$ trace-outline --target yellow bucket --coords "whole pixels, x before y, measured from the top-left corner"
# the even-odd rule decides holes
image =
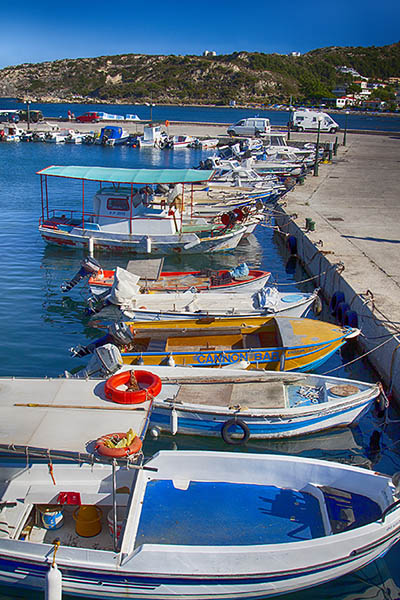
[[[93,505],[82,505],[74,510],[73,516],[75,523],[75,529],[77,534],[83,537],[92,537],[100,533],[102,529],[101,521],[102,515],[101,509]]]

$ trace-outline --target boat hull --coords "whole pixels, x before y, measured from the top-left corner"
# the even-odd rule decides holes
[[[192,410],[188,408],[184,411],[180,405],[165,406],[165,403],[155,400],[151,417],[151,425],[166,433],[215,437],[221,437],[223,428],[226,422],[235,417],[248,427],[250,439],[274,439],[291,438],[320,432],[329,429],[347,426],[358,421],[369,408],[376,394],[371,394],[366,398],[344,402],[339,406],[331,406],[319,407],[315,410],[298,415],[286,410],[279,414],[251,415],[246,410],[238,412],[206,412],[203,406]],[[238,427],[231,430],[232,435],[243,437],[243,430]]]
[[[250,270],[248,278],[244,278],[240,280],[231,279],[224,283],[221,275],[229,272],[225,271],[219,271],[214,274],[220,278],[220,284],[212,283],[211,277],[202,277],[200,272],[170,272],[162,273],[159,280],[152,282],[146,282],[146,288],[154,292],[168,292],[185,291],[192,287],[201,292],[255,292],[261,289],[268,281],[271,273],[267,272]],[[89,286],[92,293],[98,295],[110,290],[114,281],[114,271],[102,271],[100,276],[96,275],[89,279]],[[190,278],[189,282],[185,284],[185,278]]]
[[[60,231],[42,226],[38,228],[43,238],[47,243],[61,247],[82,248],[89,248],[89,240],[92,240],[97,250],[116,252],[128,252],[134,255],[162,255],[210,253],[227,251],[236,248],[245,232],[244,227],[237,231],[233,231],[224,235],[194,240],[177,235],[169,240],[165,238],[160,240],[155,236],[151,237],[151,247],[149,251],[146,244],[145,236],[111,235],[98,236],[93,234],[93,231],[79,230],[83,233],[72,233]]]

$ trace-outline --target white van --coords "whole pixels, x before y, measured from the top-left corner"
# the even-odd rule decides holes
[[[339,127],[338,123],[331,118],[327,113],[306,109],[293,111],[290,118],[289,125],[292,130],[301,132],[302,131],[318,131],[318,122],[320,118],[320,131],[323,132],[335,133],[338,131]]]
[[[252,118],[248,118],[242,119],[236,123],[230,126],[227,131],[228,135],[258,136],[263,135],[270,133],[271,129],[270,122],[268,118],[251,117]]]

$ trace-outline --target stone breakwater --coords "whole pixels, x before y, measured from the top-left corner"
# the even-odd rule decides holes
[[[282,204],[281,213],[277,218],[281,239],[285,242],[289,235],[296,238],[297,254],[310,275],[316,275],[315,284],[320,286],[323,294],[329,304],[335,292],[342,292],[350,310],[356,313],[361,333],[357,341],[398,403],[400,398],[400,308],[399,227],[400,217],[399,186],[400,136],[352,135],[348,136],[346,147],[341,146],[331,165],[321,165],[318,177],[308,176],[303,186],[298,186],[285,197],[286,205]],[[306,231],[306,219],[315,222],[315,231]]]

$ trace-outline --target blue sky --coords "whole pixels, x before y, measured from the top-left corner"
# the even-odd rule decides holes
[[[235,0],[171,0],[127,1],[123,0],[86,2],[73,0],[68,2],[41,0],[1,1],[0,8],[1,23],[0,48],[0,68],[20,63],[127,53],[160,54],[201,54],[206,49],[222,54],[244,50],[249,51],[287,53],[294,51],[304,52],[326,46],[380,46],[400,41],[400,0],[336,0],[332,2],[289,0],[261,0],[251,3]]]

